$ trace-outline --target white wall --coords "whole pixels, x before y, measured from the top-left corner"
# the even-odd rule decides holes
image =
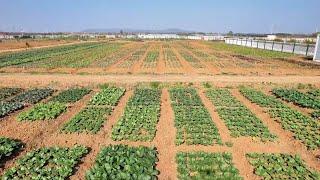
[[[320,34],[318,34],[316,46],[315,48],[314,61],[319,61],[320,63]]]

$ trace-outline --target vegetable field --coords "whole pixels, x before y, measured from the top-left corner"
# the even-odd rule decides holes
[[[225,45],[221,43],[211,43],[199,41],[143,41],[109,40],[111,41],[88,42],[44,48],[34,49],[24,51],[0,53],[0,72],[15,73],[46,73],[48,72],[58,74],[62,73],[73,74],[137,74],[172,74],[186,74],[191,75],[195,74],[220,75],[232,74],[237,75],[284,75],[291,74],[320,76],[319,67],[313,64],[309,64],[299,57],[286,53],[271,52],[262,50],[257,51],[250,48]]]
[[[113,39],[41,48],[33,48],[15,52],[0,53],[0,179],[132,179],[159,180],[176,179],[186,180],[197,179],[305,179],[320,180],[320,72],[318,66],[293,55],[266,52],[262,50],[257,51],[225,45],[218,42],[209,42],[190,40],[134,40],[133,39]]]

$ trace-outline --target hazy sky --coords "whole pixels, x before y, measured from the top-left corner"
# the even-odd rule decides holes
[[[251,32],[270,33],[272,29],[276,32],[303,33],[315,32],[318,27],[320,32],[320,0],[0,0],[0,31],[20,31],[21,27],[24,31],[81,31],[85,29],[96,28],[123,28],[146,29],[157,30],[155,29],[178,28],[198,31],[211,32],[226,32],[230,30],[237,32]]]

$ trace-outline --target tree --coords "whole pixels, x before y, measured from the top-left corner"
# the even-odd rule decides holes
[[[229,31],[227,35],[229,36],[233,36],[234,32],[233,34],[233,31]]]

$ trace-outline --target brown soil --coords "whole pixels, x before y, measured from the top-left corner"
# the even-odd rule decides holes
[[[161,114],[158,125],[157,126],[157,133],[154,141],[158,150],[159,154],[159,162],[157,165],[157,169],[161,172],[159,176],[160,179],[164,179],[171,180],[176,179],[177,175],[177,166],[175,162],[176,147],[174,142],[175,140],[176,128],[175,130],[174,125],[173,118],[174,120],[174,115],[173,111],[171,107],[169,94],[167,89],[163,89],[162,91],[161,106]]]
[[[5,52],[9,52],[33,49],[42,48],[52,47],[64,45],[68,45],[80,43],[83,41],[64,40],[30,40],[32,41],[24,40],[19,41],[11,40],[13,41],[9,41],[0,43],[0,53]],[[27,42],[30,46],[31,47],[27,47],[26,44]],[[89,41],[84,41],[87,42]]]
[[[106,82],[113,83],[122,83],[133,84],[141,82],[166,82],[170,83],[177,82],[211,82],[217,84],[228,84],[234,85],[246,83],[251,84],[251,83],[264,84],[272,83],[283,84],[306,83],[310,83],[312,84],[320,82],[320,76],[235,76],[221,75],[217,76],[195,75],[142,75],[144,74],[138,75],[81,75],[59,74],[49,75],[51,74],[30,74],[18,73],[16,74],[0,74],[0,82],[1,86],[6,87],[4,86],[11,87],[18,86],[26,88],[36,86],[47,86],[58,85],[61,87],[67,87],[79,85],[80,86],[91,86],[106,83]]]

